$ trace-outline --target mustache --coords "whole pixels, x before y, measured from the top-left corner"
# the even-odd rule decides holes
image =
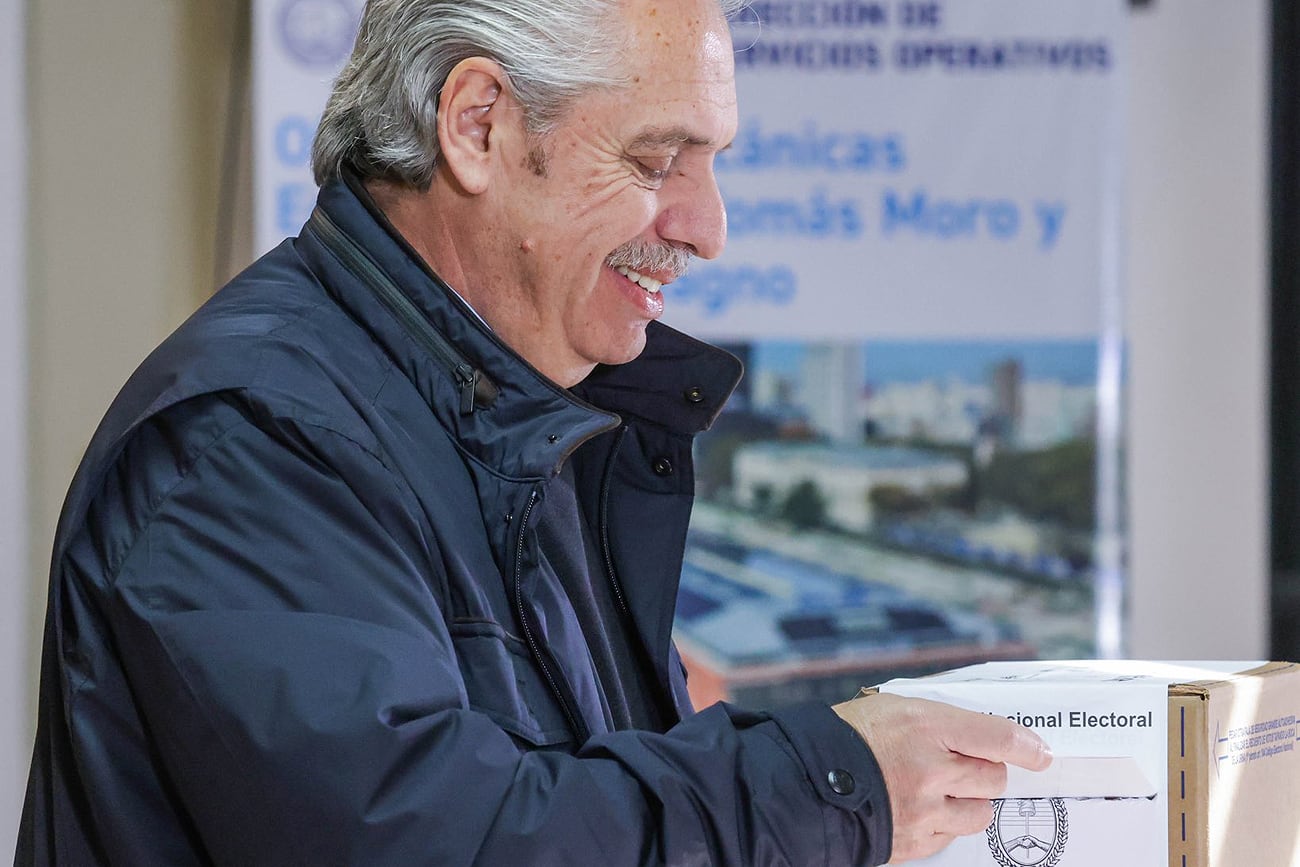
[[[607,257],[606,264],[613,268],[622,267],[642,273],[669,274],[673,280],[686,275],[693,254],[687,248],[665,244],[655,244],[635,239],[618,247]]]

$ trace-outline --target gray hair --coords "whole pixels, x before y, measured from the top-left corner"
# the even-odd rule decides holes
[[[453,67],[466,58],[482,55],[499,63],[507,74],[511,90],[525,108],[528,130],[540,136],[550,131],[577,97],[591,88],[625,84],[617,69],[623,45],[610,31],[625,0],[367,0],[352,55],[335,82],[312,147],[312,168],[317,185],[340,176],[345,167],[365,179],[388,179],[422,191],[430,185],[440,151],[436,127],[438,96]],[[745,5],[747,0],[717,0],[721,11],[729,17]]]

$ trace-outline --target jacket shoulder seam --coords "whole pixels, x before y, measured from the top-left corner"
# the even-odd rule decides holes
[[[221,429],[179,470],[176,476],[157,496],[150,499],[147,512],[141,515],[140,526],[127,545],[123,546],[116,562],[106,564],[107,568],[105,585],[110,588],[115,585],[122,567],[132,554],[147,530],[153,523],[178,487],[186,481],[211,452],[236,432],[245,429],[264,430],[249,419],[240,419]],[[275,414],[271,418],[296,422],[331,434],[347,442],[380,465],[404,499],[410,494],[409,486],[398,484],[399,479],[386,459],[376,451],[347,433],[319,420],[291,414]]]

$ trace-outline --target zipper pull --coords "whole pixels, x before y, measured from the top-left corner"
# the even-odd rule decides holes
[[[459,363],[453,372],[460,388],[460,415],[471,415],[474,410],[474,401],[478,372],[467,363]]]

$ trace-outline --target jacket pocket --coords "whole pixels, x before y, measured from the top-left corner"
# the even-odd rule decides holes
[[[526,644],[494,623],[478,620],[455,620],[450,625],[450,631],[471,708],[484,714],[517,739],[524,748],[551,748],[571,742],[573,737],[560,706],[543,680]]]

